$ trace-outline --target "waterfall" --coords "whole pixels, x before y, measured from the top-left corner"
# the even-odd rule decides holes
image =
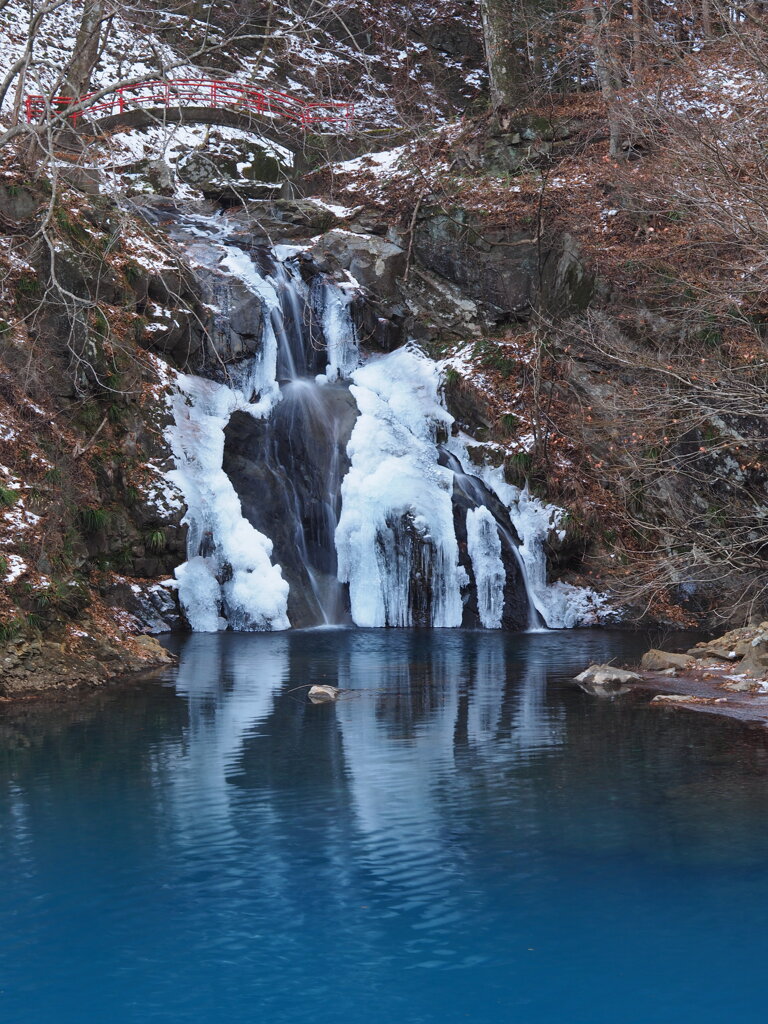
[[[350,311],[351,293],[328,280],[287,246],[269,250],[231,238],[221,217],[196,217],[178,221],[175,229],[201,282],[210,310],[206,377],[179,374],[169,435],[176,461],[174,480],[185,495],[189,530],[187,560],[176,572],[181,603],[193,630],[271,630],[320,625],[534,628],[578,624],[592,613],[575,588],[555,591],[547,587],[543,539],[553,520],[532,516],[520,492],[469,463],[462,440],[451,437],[453,421],[441,400],[441,366],[410,345],[382,356],[361,352]]]

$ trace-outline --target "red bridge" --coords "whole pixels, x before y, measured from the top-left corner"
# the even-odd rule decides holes
[[[335,127],[348,129],[353,125],[354,103],[330,101],[307,102],[284,92],[258,88],[237,82],[197,78],[199,79],[156,80],[120,87],[105,95],[90,93],[76,99],[62,96],[48,99],[42,95],[28,95],[25,100],[26,119],[30,122],[44,120],[48,113],[60,113],[75,105],[82,108],[67,116],[75,124],[84,114],[119,120],[120,116],[138,109],[151,107],[160,108],[204,107],[254,115],[276,121],[288,121],[301,130]]]

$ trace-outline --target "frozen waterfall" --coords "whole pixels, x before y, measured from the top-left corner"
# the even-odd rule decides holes
[[[439,375],[435,364],[407,347],[370,362],[353,373],[351,390],[361,411],[348,446],[352,466],[342,485],[342,513],[336,533],[340,580],[348,582],[353,621],[360,626],[460,626],[462,621],[462,588],[470,581],[460,562],[452,509],[453,474],[439,465],[436,438],[438,425],[446,429],[451,419],[438,402]]]
[[[271,250],[241,244],[227,233],[223,218],[196,216],[176,229],[212,300],[207,338],[212,353],[204,376],[178,374],[169,436],[177,464],[173,475],[187,503],[188,557],[176,573],[181,604],[193,630],[273,630],[316,625],[477,627],[520,629],[577,624],[589,615],[589,603],[576,588],[548,588],[543,543],[553,518],[499,478],[470,464],[461,438],[451,437],[453,421],[441,401],[441,366],[410,345],[382,356],[361,353],[351,313],[349,291],[336,286],[288,246]],[[239,324],[248,309],[259,330]]]

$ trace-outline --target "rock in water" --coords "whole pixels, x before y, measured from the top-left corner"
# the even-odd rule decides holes
[[[334,701],[338,698],[339,689],[330,685],[313,685],[309,690],[308,694],[309,700],[313,703],[322,703]]]
[[[628,692],[629,688],[627,684],[641,681],[641,677],[635,673],[617,668],[610,665],[592,665],[573,679],[586,692],[594,696],[611,697]]]

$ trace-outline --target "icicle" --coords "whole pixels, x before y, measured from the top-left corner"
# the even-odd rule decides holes
[[[359,364],[360,359],[358,342],[349,309],[349,298],[336,287],[325,284],[323,300],[323,331],[327,345],[328,361],[326,376],[329,381],[349,378]]]
[[[460,438],[452,438],[448,446],[451,452],[459,461],[466,472],[476,475],[502,501],[509,511],[510,519],[521,542],[517,552],[524,578],[529,601],[550,628],[571,628],[582,625],[592,625],[611,615],[607,600],[591,589],[578,587],[562,582],[548,583],[545,545],[550,532],[558,528],[565,512],[558,506],[545,503],[529,494],[527,488],[522,489],[506,483],[501,467],[476,467],[470,463],[465,444]]]
[[[487,507],[482,506],[468,510],[466,520],[468,552],[472,563],[476,586],[479,617],[484,628],[497,629],[501,627],[504,599],[504,588],[506,576],[501,556],[501,544],[498,528],[495,519]]]

